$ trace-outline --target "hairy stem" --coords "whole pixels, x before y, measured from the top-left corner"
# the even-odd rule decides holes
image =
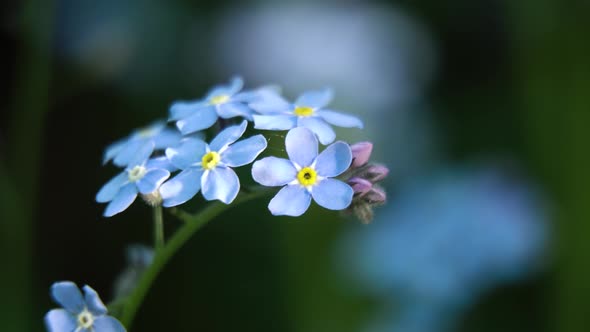
[[[155,244],[154,246],[156,253],[161,250],[164,246],[164,231],[162,206],[158,204],[153,208],[154,228],[154,238]]]

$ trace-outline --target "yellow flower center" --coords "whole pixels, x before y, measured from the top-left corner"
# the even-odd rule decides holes
[[[297,106],[293,111],[295,115],[305,117],[310,116],[312,115],[314,111],[312,107]]]
[[[86,309],[85,309],[77,316],[78,326],[84,329],[90,329],[93,325],[94,320],[94,316]]]
[[[209,103],[213,105],[217,105],[222,104],[226,102],[230,99],[230,96],[226,95],[217,95],[215,96],[214,96],[209,99]]]
[[[134,168],[128,171],[128,180],[131,182],[135,182],[141,179],[145,175],[147,171],[145,167],[141,166],[135,166]]]
[[[216,167],[220,160],[220,154],[214,151],[212,151],[205,154],[202,159],[202,167],[207,170],[210,170]]]
[[[315,170],[313,168],[309,167],[305,167],[300,170],[297,175],[297,178],[299,182],[302,186],[308,187],[314,185],[317,181],[317,174]]]

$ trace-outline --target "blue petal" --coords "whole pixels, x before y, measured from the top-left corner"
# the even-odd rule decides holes
[[[183,140],[179,146],[175,148],[168,148],[165,152],[167,157],[173,165],[180,169],[185,169],[198,162],[201,162],[201,159],[206,152],[206,143],[198,139],[188,138]]]
[[[242,140],[231,145],[221,154],[221,161],[225,164],[232,167],[239,167],[250,163],[256,159],[261,152],[265,150],[267,146],[267,142],[263,135],[257,135],[246,139]]]
[[[316,184],[312,190],[313,199],[322,207],[332,210],[342,210],[349,206],[352,200],[353,194],[353,189],[345,183],[341,181],[333,179],[325,179]]]
[[[286,112],[291,108],[291,104],[281,96],[275,89],[269,88],[262,88],[256,91],[257,95],[255,99],[249,103],[249,106],[255,111],[262,114],[268,114]]]
[[[343,142],[339,141],[329,146],[319,154],[316,160],[315,170],[317,171],[318,175],[325,177],[334,177],[340,175],[349,168],[352,161],[352,154],[350,146]]]
[[[293,115],[283,114],[278,114],[276,115],[253,115],[254,124],[254,128],[258,129],[267,130],[288,130],[297,126],[297,117]]]
[[[321,108],[328,104],[332,100],[333,94],[331,89],[326,88],[321,90],[315,91],[308,91],[303,94],[296,100],[295,104],[298,106],[305,106],[315,108]]]
[[[179,205],[186,202],[197,194],[201,187],[201,179],[203,172],[201,169],[191,167],[181,172],[173,178],[160,186],[160,193],[163,199],[163,207],[169,207]]]
[[[170,129],[166,128],[153,138],[155,145],[155,149],[164,149],[168,147],[172,147],[178,144],[182,137],[182,135],[175,129]]]
[[[152,138],[156,136],[164,129],[166,125],[165,122],[161,121],[157,121],[145,127],[135,130],[133,134],[132,135],[132,139],[148,139]]]
[[[334,131],[329,124],[328,124],[322,119],[318,117],[305,117],[298,120],[298,126],[306,127],[312,131],[318,138],[321,144],[326,145],[333,142],[336,136]]]
[[[247,106],[241,103],[235,102],[229,102],[218,105],[217,110],[219,116],[226,119],[239,116],[251,121],[252,121],[252,115],[253,111]]]
[[[52,285],[50,291],[53,299],[65,309],[72,313],[77,314],[81,312],[84,308],[85,304],[81,293],[77,286],[73,282],[67,281],[57,282]]]
[[[170,174],[167,170],[161,169],[152,169],[147,172],[136,184],[138,189],[140,193],[144,194],[148,194],[153,192],[157,190],[164,181],[169,178]]]
[[[71,313],[64,309],[53,309],[46,314],[44,319],[46,328],[50,332],[62,332],[64,331],[69,332],[73,332],[77,327],[77,317]]]
[[[110,202],[116,195],[128,179],[127,172],[122,172],[107,182],[99,191],[96,196],[96,201],[100,203]]]
[[[285,143],[287,152],[291,161],[302,167],[310,166],[318,155],[318,143],[314,134],[306,128],[299,127],[291,130],[287,133]]]
[[[113,161],[115,165],[123,167],[127,166],[138,159],[138,158],[142,158],[145,154],[148,154],[146,160],[153,151],[153,143],[150,139],[136,139],[128,142],[123,148],[117,155]],[[151,151],[146,151],[149,147],[150,142],[152,145]]]
[[[209,107],[209,103],[205,101],[199,100],[200,101],[184,102],[176,102],[172,104],[169,111],[170,115],[169,120],[172,121],[183,119],[188,117],[192,115],[196,112],[204,108]]]
[[[135,152],[134,156],[129,160],[128,167],[131,168],[138,165],[144,165],[152,154],[154,150],[154,141],[150,139],[147,141],[143,141],[143,143]]]
[[[176,125],[183,135],[189,134],[198,131],[206,129],[210,127],[217,121],[218,117],[215,106],[209,106],[207,107],[201,108],[188,117],[181,119],[176,122]]]
[[[105,164],[109,161],[117,156],[123,149],[128,142],[128,139],[123,139],[111,144],[106,148],[103,159],[103,164]]]
[[[254,163],[252,167],[252,176],[255,181],[265,186],[281,186],[287,184],[296,179],[297,171],[290,160],[273,157],[266,157]]]
[[[123,211],[131,205],[135,199],[137,195],[137,188],[135,183],[129,183],[124,185],[121,189],[113,199],[107,206],[103,215],[106,217],[110,217],[114,215]]]
[[[282,188],[274,197],[270,202],[268,207],[271,213],[274,215],[301,216],[308,208],[311,201],[311,196],[305,188],[297,184],[295,185],[288,185]]]
[[[363,123],[360,119],[355,116],[350,115],[334,111],[328,110],[319,110],[316,114],[321,117],[327,122],[331,124],[339,127],[343,127],[350,128],[354,127],[362,129],[363,127]]]
[[[205,174],[202,178],[202,189],[204,198],[208,200],[219,200],[226,204],[230,204],[236,197],[239,191],[240,187],[239,179],[233,170],[228,167],[217,167],[205,173]]]
[[[97,317],[94,321],[93,327],[95,332],[124,332],[126,331],[123,325],[119,321],[114,318],[110,316],[100,316],[102,317]]]
[[[104,315],[108,312],[106,307],[98,295],[96,291],[86,284],[83,288],[85,298],[85,302],[88,309],[93,315],[98,316]]]
[[[232,96],[241,90],[243,86],[243,79],[238,76],[231,78],[229,85],[220,85],[215,87],[209,91],[207,95],[207,99],[216,96],[221,95],[225,95]]]
[[[173,172],[179,169],[171,163],[167,156],[162,156],[160,157],[152,158],[147,161],[145,166],[147,170],[154,169],[164,169],[170,171],[168,172]]]
[[[245,131],[247,126],[247,121],[242,121],[241,125],[236,125],[228,127],[219,133],[211,142],[209,146],[212,151],[220,152],[228,146],[228,145],[233,143],[241,137]]]

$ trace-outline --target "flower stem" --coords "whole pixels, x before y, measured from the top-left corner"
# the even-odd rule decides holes
[[[154,228],[154,236],[155,246],[154,246],[156,253],[163,248],[165,243],[164,240],[164,231],[162,206],[159,204],[153,208]]]
[[[237,205],[268,194],[271,191],[265,190],[259,190],[246,194],[241,194],[230,206],[219,202],[214,202],[198,213],[193,215],[178,211],[175,215],[186,222],[182,226],[169,240],[161,249],[157,250],[152,263],[142,276],[134,290],[125,301],[125,306],[121,318],[121,322],[129,330],[139,307],[148,291],[161,270],[181,246],[198,230],[214,218],[226,210]]]

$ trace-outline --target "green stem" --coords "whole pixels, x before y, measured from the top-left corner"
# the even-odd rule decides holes
[[[161,250],[164,246],[164,229],[163,220],[162,205],[156,205],[153,210],[154,226],[154,231],[155,251],[157,252]]]
[[[219,202],[214,202],[200,212],[194,215],[187,214],[179,211],[176,215],[185,222],[182,226],[159,251],[157,249],[153,262],[145,272],[134,290],[126,300],[126,302],[121,319],[122,324],[130,330],[132,322],[136,314],[138,309],[156,277],[169,260],[184,243],[187,242],[194,233],[214,218],[226,210],[237,205],[268,194],[269,190],[261,190],[250,193],[240,195],[230,206]]]

